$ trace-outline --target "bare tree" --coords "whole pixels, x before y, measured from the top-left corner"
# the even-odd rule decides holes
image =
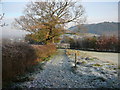
[[[4,13],[2,14],[0,14],[0,27],[6,26],[5,22],[4,24],[3,21]]]
[[[40,40],[41,36],[39,36],[42,30],[45,31],[45,35],[43,40],[47,42],[48,43],[54,43],[55,41],[55,39],[59,38],[60,35],[63,34],[65,25],[70,22],[73,22],[81,24],[83,21],[84,23],[84,10],[83,6],[79,3],[65,0],[65,1],[60,2],[59,0],[56,2],[55,2],[52,0],[46,0],[46,2],[32,2],[26,6],[25,12],[24,10],[25,15],[20,17],[19,19],[15,19],[16,22],[15,25],[16,26],[23,30],[25,30],[31,32],[31,35],[28,36],[33,37],[39,41],[39,38]]]
[[[7,25],[7,24],[3,22],[4,17],[5,13],[0,13],[0,27],[8,26]],[[2,0],[0,0],[0,11],[2,11]]]
[[[2,27],[6,25],[7,24],[3,23],[3,19],[5,14],[3,13],[1,14],[0,12],[0,27]],[[2,3],[1,2],[3,1],[0,0],[0,4],[2,5]],[[2,10],[2,6],[0,8],[1,12]]]

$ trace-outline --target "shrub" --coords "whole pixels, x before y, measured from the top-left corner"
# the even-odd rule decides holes
[[[19,42],[15,43],[17,42],[12,43],[8,42],[7,43],[3,43],[2,48],[2,75],[3,85],[8,81],[9,81],[17,75],[19,75],[23,73],[31,66],[37,63],[34,61],[36,60],[36,56],[35,51],[31,46],[25,43]]]
[[[51,56],[54,52],[55,54],[56,49],[55,45],[49,44],[51,45],[31,45],[26,43],[18,42],[13,42],[11,43],[8,39],[7,42],[3,42],[2,49],[2,73],[3,71],[2,76],[2,78],[3,86],[7,84],[11,81],[16,78],[17,74],[18,75],[24,74],[27,70],[28,72],[30,68],[38,63],[38,61],[48,60],[46,59]]]
[[[120,45],[120,40],[115,36],[101,36],[99,37],[93,37],[78,39],[74,39],[70,44],[71,47],[69,48],[79,49],[88,50],[103,51],[107,51],[120,52],[120,47],[119,49]]]
[[[47,58],[48,57],[49,57],[56,52],[56,46],[52,44],[48,44],[50,45],[33,45],[31,46],[35,49],[37,57],[37,61],[42,61],[42,60]]]
[[[96,44],[97,43],[98,48],[97,49],[101,51],[117,51],[118,53],[118,38],[114,36],[106,37],[107,36],[102,36],[97,40]]]

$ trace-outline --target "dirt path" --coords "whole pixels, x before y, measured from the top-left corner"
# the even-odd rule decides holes
[[[58,56],[57,54],[52,60],[48,61],[44,67],[44,70],[41,71],[37,73],[33,76],[34,78],[34,80],[33,81],[29,81],[22,83],[18,83],[18,86],[16,87],[29,88],[91,88],[100,87],[101,84],[102,87],[106,86],[107,87],[111,86],[111,83],[110,85],[108,80],[108,82],[100,81],[102,80],[100,76],[95,72],[99,72],[98,71],[94,69],[96,68],[91,68],[93,69],[95,73],[92,74],[87,72],[85,75],[84,71],[85,73],[84,69],[87,70],[89,69],[85,66],[86,68],[83,67],[83,72],[81,69],[81,74],[77,74],[74,72],[73,71],[72,67],[73,61],[69,60],[65,53],[65,50],[59,50]],[[99,83],[100,85],[98,86],[97,82],[101,82]],[[96,78],[100,79],[96,81]]]
[[[75,74],[71,71],[71,67],[72,67],[68,58],[65,54],[65,50],[59,50],[59,54],[57,55],[51,60],[47,62],[44,68],[44,70],[38,73],[33,77],[36,78],[32,81],[25,82],[21,84],[19,84],[20,87],[24,87],[29,88],[33,87],[38,88],[61,88],[63,87],[66,88],[64,87],[68,88],[73,87],[71,88],[78,87],[84,88],[87,87],[93,87],[89,85],[90,84],[86,82],[88,81],[83,81],[81,77]]]

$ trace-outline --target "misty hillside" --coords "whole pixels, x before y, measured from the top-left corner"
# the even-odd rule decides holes
[[[88,33],[99,34],[99,35],[106,34],[117,34],[118,30],[118,23],[114,22],[102,22],[104,23],[91,24],[87,24],[83,25],[83,27],[81,28],[84,28]],[[72,26],[74,27],[70,27],[69,30],[73,31],[78,30],[78,27],[76,26]],[[81,29],[81,30],[82,30],[82,29]]]

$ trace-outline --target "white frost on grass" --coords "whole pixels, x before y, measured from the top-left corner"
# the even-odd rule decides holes
[[[30,87],[39,88],[103,88],[101,87],[110,88],[120,88],[119,83],[120,81],[117,76],[117,70],[113,68],[116,68],[116,65],[112,65],[112,64],[101,61],[95,58],[94,59],[91,57],[86,59],[85,54],[83,58],[81,55],[78,59],[77,57],[79,63],[77,65],[77,69],[73,68],[74,64],[74,55],[70,54],[69,53],[68,58],[64,50],[59,50],[59,53],[54,58],[47,62],[45,66],[44,65],[44,70],[41,71],[35,74],[34,75],[35,79],[32,81],[27,81],[23,83],[16,83],[16,85],[12,87],[21,87],[32,88]]]

